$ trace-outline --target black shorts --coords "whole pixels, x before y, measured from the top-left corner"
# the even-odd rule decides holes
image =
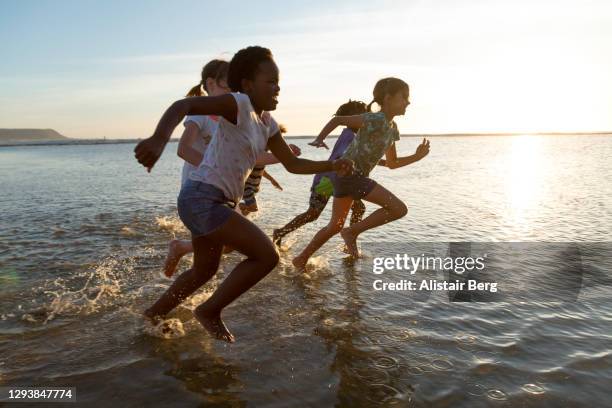
[[[365,197],[375,188],[377,184],[374,180],[359,174],[353,174],[353,175],[342,177],[336,177],[332,178],[333,188],[334,186],[334,197],[342,198],[343,197],[351,197],[355,200],[363,199]]]

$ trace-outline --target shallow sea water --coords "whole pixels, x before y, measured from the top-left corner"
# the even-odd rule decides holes
[[[610,243],[612,236],[612,172],[608,159],[612,154],[612,138],[601,136],[525,136],[505,137],[433,137],[431,154],[422,162],[397,170],[378,168],[371,176],[408,203],[409,216],[360,237],[365,258],[353,264],[345,258],[339,238],[332,239],[316,256],[304,275],[291,268],[291,259],[329,218],[330,208],[315,222],[290,235],[283,243],[280,265],[264,280],[223,312],[238,341],[230,345],[211,339],[192,318],[191,310],[206,298],[240,260],[239,254],[225,255],[218,276],[169,316],[175,330],[166,334],[147,326],[139,315],[171,282],[160,274],[169,240],[189,237],[175,214],[181,166],[174,143],[149,175],[133,160],[132,145],[0,147],[0,386],[76,386],[78,401],[130,406],[358,406],[600,406],[607,405],[612,374]],[[562,260],[535,267],[528,258],[508,282],[531,282],[532,292],[522,299],[502,302],[450,302],[447,295],[436,292],[424,299],[405,292],[373,291],[372,259],[388,250],[426,244],[443,254],[451,242],[492,243],[569,243],[580,250],[583,273],[577,299],[536,295],[546,288],[548,274],[561,269]],[[277,165],[267,168],[285,189],[280,193],[264,180],[258,198],[260,210],[252,219],[268,234],[307,208],[311,177],[289,174]],[[306,140],[296,140],[307,158],[324,159],[327,152],[306,146]],[[419,140],[404,137],[398,145],[399,154],[412,154]],[[185,257],[178,270],[187,269],[192,259]],[[386,278],[408,278],[398,272]]]

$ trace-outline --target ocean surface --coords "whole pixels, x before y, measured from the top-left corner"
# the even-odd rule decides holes
[[[421,162],[396,170],[377,168],[371,176],[408,203],[407,217],[360,236],[364,259],[349,263],[337,237],[319,251],[304,274],[293,270],[290,261],[329,218],[331,205],[318,220],[289,235],[283,242],[280,265],[263,281],[225,310],[224,319],[238,340],[232,345],[211,339],[192,317],[191,310],[205,299],[242,258],[236,253],[224,255],[218,276],[169,316],[173,331],[164,333],[145,324],[140,314],[171,282],[160,273],[170,239],[189,238],[175,211],[182,163],[171,143],[150,175],[133,158],[133,144],[0,147],[0,386],[76,386],[77,402],[122,406],[246,406],[269,407],[304,406],[414,406],[457,407],[502,406],[609,406],[612,377],[612,177],[612,136],[532,136],[497,137],[432,137],[430,155]],[[424,297],[408,292],[373,290],[374,279],[410,279],[408,272],[373,274],[373,259],[386,252],[453,253],[451,243],[464,243],[476,253],[487,246],[520,244],[514,256],[508,252],[499,259],[515,266],[496,276],[506,294],[516,294],[499,301],[451,301],[445,292],[433,292]],[[311,176],[292,175],[278,165],[267,168],[285,189],[279,192],[264,180],[258,198],[260,211],[251,218],[268,234],[307,208]],[[570,292],[549,289],[578,269],[581,273]],[[325,159],[328,152],[308,146],[303,139],[296,141],[306,158]],[[420,140],[404,137],[398,145],[399,155],[412,154]],[[571,257],[547,257],[542,247],[560,246],[570,250]],[[190,256],[179,264],[179,271],[190,267]],[[433,277],[423,270],[418,277]],[[528,292],[512,292],[520,286]]]

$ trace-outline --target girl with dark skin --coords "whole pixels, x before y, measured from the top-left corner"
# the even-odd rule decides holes
[[[204,284],[217,272],[223,246],[227,245],[245,255],[246,259],[239,263],[208,299],[194,310],[194,315],[206,330],[219,339],[233,343],[235,339],[220,317],[223,309],[266,276],[278,264],[279,256],[270,238],[252,222],[235,211],[225,208],[219,209],[223,204],[207,202],[208,206],[214,206],[223,217],[222,224],[203,234],[194,233],[195,227],[185,224],[192,230],[194,253],[193,267],[180,275],[156,303],[145,311],[144,315],[154,321],[161,319]],[[250,103],[249,108],[255,113],[250,115],[250,121],[265,122],[267,111],[275,110],[279,91],[279,71],[269,50],[261,47],[249,47],[238,52],[229,64],[228,85],[236,93],[214,97],[193,97],[177,101],[164,113],[153,135],[139,143],[135,149],[136,160],[150,171],[161,155],[174,129],[185,115],[217,115],[221,117],[221,127],[215,136],[221,142],[232,134],[223,135],[223,128],[243,133],[238,136],[248,139],[255,136],[244,132],[244,123],[239,123],[239,118],[243,118],[239,109],[238,100],[243,101],[246,94]],[[344,159],[332,161],[313,161],[295,157],[279,131],[267,138],[266,146],[290,173],[311,174],[333,171],[346,176],[352,172],[354,162]],[[204,161],[226,165],[244,181],[248,175],[244,168],[245,162],[238,164],[220,157],[214,157],[209,150]],[[256,160],[245,153],[244,159],[252,171]],[[202,189],[216,187],[203,183],[194,181],[192,185]],[[211,222],[215,220],[195,220]]]

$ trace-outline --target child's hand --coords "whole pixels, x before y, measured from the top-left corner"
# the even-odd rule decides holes
[[[417,147],[415,154],[419,160],[423,158],[429,154],[430,148],[430,141],[424,138],[421,144]]]
[[[164,149],[166,143],[155,136],[152,136],[146,139],[145,139],[138,143],[134,150],[136,160],[146,168],[149,173],[161,155]]]
[[[352,160],[346,159],[338,159],[333,161],[333,171],[335,171],[340,177],[351,175],[354,169],[354,164]]]
[[[310,145],[318,148],[319,147],[325,147],[328,151],[329,149],[329,148],[324,141],[317,138],[313,142],[307,143]]]
[[[301,154],[301,149],[297,146],[293,144],[289,144],[289,147],[295,156],[299,157]]]

